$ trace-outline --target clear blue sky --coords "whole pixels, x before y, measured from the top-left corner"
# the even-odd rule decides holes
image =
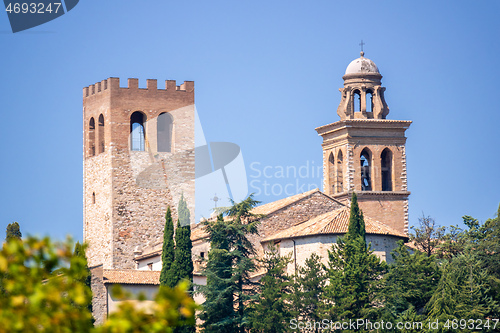
[[[339,120],[336,112],[343,83],[342,76],[349,62],[358,57],[360,40],[364,39],[366,56],[376,63],[382,75],[391,119],[413,120],[413,124],[407,132],[408,180],[410,195],[410,224],[416,224],[423,211],[442,225],[460,224],[462,215],[471,215],[483,221],[493,216],[500,201],[499,155],[498,151],[500,112],[498,93],[500,13],[500,1],[377,1],[151,1],[85,0],[60,18],[24,32],[12,34],[6,13],[0,13],[1,66],[0,71],[1,152],[0,175],[0,239],[8,223],[18,220],[24,233],[82,239],[82,88],[109,77],[138,77],[143,88],[147,78],[195,81],[196,104],[207,140],[233,142],[241,146],[250,181],[257,178],[257,169],[267,166],[300,167],[308,164],[311,173],[300,181],[308,185],[321,184],[320,177],[311,175],[312,166],[321,166],[321,140],[313,128]],[[295,178],[267,178],[270,184],[295,184]],[[256,197],[266,203],[287,196],[261,194]]]

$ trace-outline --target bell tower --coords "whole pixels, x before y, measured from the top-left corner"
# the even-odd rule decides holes
[[[410,193],[407,187],[405,136],[405,131],[409,128],[411,121],[385,119],[390,112],[384,97],[385,87],[381,87],[382,76],[374,62],[364,56],[362,51],[361,56],[349,64],[343,77],[345,86],[339,89],[341,93],[341,100],[337,110],[340,121],[316,128],[317,133],[323,138],[323,157],[324,193],[346,203],[354,190],[357,194],[359,205],[365,214],[397,230],[408,232],[408,197]]]

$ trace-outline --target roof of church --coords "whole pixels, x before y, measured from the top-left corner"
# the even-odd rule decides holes
[[[308,220],[276,233],[262,240],[261,242],[265,242],[275,240],[303,237],[326,234],[344,234],[348,231],[350,208],[348,207],[344,207],[331,211]],[[384,225],[384,224],[366,216],[364,217],[366,232],[366,234],[389,235],[395,236],[403,238],[409,238],[405,233]]]
[[[131,269],[125,270],[115,270],[103,269],[103,282],[113,284],[140,284],[155,285],[159,285],[160,271],[135,270]]]
[[[318,193],[327,197],[332,200],[337,202],[343,205],[343,204],[321,192],[318,188],[288,197],[256,207],[251,210],[251,213],[258,215],[264,215],[266,216],[271,214],[290,205],[299,201],[313,194]],[[194,241],[208,237],[208,235],[203,227],[202,223],[200,223],[191,226],[191,240]]]

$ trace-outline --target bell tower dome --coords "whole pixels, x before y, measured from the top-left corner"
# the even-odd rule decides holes
[[[405,136],[405,131],[409,128],[411,121],[385,119],[390,112],[384,97],[385,88],[381,86],[382,75],[373,61],[364,57],[364,52],[349,64],[343,77],[344,87],[339,89],[341,93],[341,100],[336,112],[341,120],[315,129],[323,139],[323,158],[324,192],[340,201],[348,202],[353,191],[357,193],[359,205],[365,214],[397,230],[408,233],[408,197],[410,193],[407,187]]]
[[[360,58],[355,59],[349,64],[343,77],[344,81],[344,88],[339,89],[342,95],[341,101],[336,113],[340,116],[341,120],[350,119],[385,119],[389,112],[389,109],[385,101],[384,96],[385,87],[381,87],[381,80],[382,76],[374,62],[369,59],[364,57],[364,52],[361,52]]]

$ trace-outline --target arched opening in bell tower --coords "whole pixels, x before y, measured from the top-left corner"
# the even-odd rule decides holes
[[[373,112],[373,92],[371,90],[367,90],[366,93],[366,112]]]
[[[157,148],[158,152],[171,152],[172,146],[172,140],[173,120],[172,116],[168,113],[161,113],[157,119]]]
[[[368,148],[364,148],[361,153],[360,155],[360,159],[361,181],[361,190],[364,191],[371,191],[372,189],[371,178],[371,167],[372,165],[371,152]]]
[[[360,112],[361,110],[361,94],[359,90],[354,90],[353,95],[353,111],[356,112]]]
[[[144,125],[146,118],[144,114],[139,111],[136,111],[131,115],[130,124],[131,151],[145,151],[145,132]]]
[[[343,154],[341,150],[339,150],[337,158],[337,173],[336,177],[337,187],[337,193],[342,193],[343,191]]]
[[[331,194],[335,193],[335,169],[334,156],[332,151],[329,156],[328,163],[328,175],[329,179],[328,183],[330,187],[331,193]]]
[[[382,151],[381,156],[381,165],[382,191],[392,191],[392,152],[390,149],[386,148]]]
[[[89,122],[89,146],[89,150],[88,155],[91,156],[95,156],[95,122],[93,117],[92,117]]]

